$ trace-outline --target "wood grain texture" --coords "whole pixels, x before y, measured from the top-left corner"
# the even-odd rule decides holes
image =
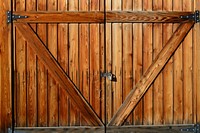
[[[183,122],[186,123],[192,123],[193,121],[193,101],[192,103],[193,95],[193,76],[193,67],[192,69],[193,63],[193,51],[192,34],[192,30],[187,36],[184,41],[183,44],[183,78],[184,84],[183,89],[184,101],[183,105],[184,113]],[[192,6],[192,2],[191,1],[183,0],[183,9],[184,11],[188,11],[192,10]],[[187,6],[190,5],[191,5],[191,6]]]
[[[15,42],[16,42],[15,50],[16,54],[15,58],[16,66],[15,70],[17,71],[16,79],[16,87],[17,85],[15,92],[16,90],[16,101],[19,101],[15,103],[17,104],[16,109],[16,126],[26,126],[27,124],[27,100],[26,102],[27,94],[27,73],[26,69],[27,65],[26,61],[27,51],[27,46],[25,41],[24,40],[22,34],[21,36],[18,30],[16,30],[16,38]],[[25,9],[25,1],[23,0],[22,1],[18,1],[16,4],[16,11],[24,11]],[[18,45],[19,44],[21,45]]]
[[[100,33],[100,28],[99,24],[90,24],[90,46],[89,50],[90,54],[90,61],[89,65],[90,69],[90,103],[93,108],[99,117],[100,115],[100,110],[101,112],[100,103],[100,82]],[[98,11],[99,9],[100,4],[99,1],[101,0],[91,0],[90,9],[92,11]]]
[[[112,42],[112,24],[110,23],[106,23],[106,71],[108,72],[112,72],[112,44],[111,46]],[[113,115],[113,93],[112,82],[108,80],[106,80],[106,123],[108,123],[112,117]],[[109,10],[111,10],[112,4],[112,0],[106,0],[106,11]]]
[[[122,50],[123,54],[122,61],[123,62],[122,69],[122,76],[123,80],[122,81],[123,87],[122,85],[123,91],[122,99],[124,100],[131,90],[131,89],[133,86],[133,43],[132,39],[133,35],[133,27],[132,23],[123,23],[122,26]],[[131,6],[133,5],[132,1],[128,0],[124,0],[122,3],[122,7],[123,11],[128,11],[132,10],[133,7]],[[132,113],[126,121],[125,124],[128,125],[132,124],[132,117],[133,119]]]
[[[193,76],[194,80],[194,93],[193,91],[194,96],[193,100],[194,104],[194,123],[196,123],[200,121],[200,114],[197,112],[200,112],[200,90],[199,86],[200,88],[200,83],[198,79],[200,78],[200,62],[198,58],[200,53],[200,45],[199,45],[200,43],[198,39],[197,39],[200,34],[200,25],[195,25],[194,36],[193,41],[194,45],[193,49],[194,49],[193,55],[194,59],[194,78]],[[194,3],[194,9],[195,9],[199,10],[200,8],[200,0],[196,0]]]
[[[173,73],[174,79],[173,83],[174,85],[174,108],[173,106],[174,113],[173,111],[174,119],[174,124],[181,124],[183,120],[183,59],[182,52],[183,48],[181,45],[177,50],[174,55],[174,62],[173,67],[174,75]],[[182,9],[183,1],[181,0],[177,1],[174,1],[173,4],[173,10],[176,11],[181,11]],[[175,30],[179,25],[180,24],[174,24],[173,28],[174,32]]]
[[[171,124],[173,121],[173,56],[166,65],[166,66],[163,71],[163,77],[164,75],[163,82],[163,99],[164,109],[163,107],[164,113],[163,111],[164,115],[163,122],[166,124]],[[171,37],[173,32],[172,25],[173,24],[163,24],[163,44],[165,45]],[[167,0],[163,2],[163,10],[168,11],[172,11],[173,6],[172,4],[172,0]]]
[[[37,57],[37,72],[38,90],[38,122],[38,126],[47,126],[48,122],[47,117],[47,95],[48,87],[47,89],[48,79],[48,72],[41,60],[41,59]],[[46,24],[38,24],[37,27],[37,34],[40,38],[44,44],[47,44],[47,29],[48,29]],[[40,11],[45,11],[47,10],[46,5],[46,0],[40,0],[39,2],[38,0],[37,10]]]
[[[96,114],[90,107],[86,101],[71,81],[67,75],[63,71],[55,60],[43,44],[34,33],[30,27],[26,24],[16,24],[17,28],[21,32],[28,42],[30,42],[32,47],[37,54],[42,60],[46,67],[50,70],[52,75],[54,75],[54,77],[60,84],[64,88],[69,88],[65,90],[69,93],[70,96],[78,106],[81,110],[84,115],[85,113],[85,117],[87,117],[88,122],[89,122],[94,125],[102,125],[101,121],[99,119]],[[25,34],[22,33],[27,33]]]
[[[47,91],[48,99],[48,110],[47,114],[48,122],[48,126],[57,126],[58,124],[58,104],[58,91],[59,87],[53,75],[48,72],[48,93]],[[57,56],[58,46],[57,40],[58,42],[57,30],[58,32],[57,24],[48,24],[47,27],[48,27],[47,36],[48,40],[47,41],[47,45],[48,49],[54,58],[57,60],[58,54]],[[57,0],[49,0],[47,4],[47,10],[50,11],[57,11]]]
[[[153,41],[152,37],[153,37],[152,33],[153,29],[153,25],[152,24],[148,24],[144,23],[143,26],[143,45],[143,70],[144,72],[148,69],[151,64],[153,60],[153,44],[152,46]],[[153,120],[153,86],[150,86],[150,87],[144,96],[143,100],[144,112],[143,123],[147,125],[152,124]],[[147,11],[152,10],[152,0],[143,0],[143,10]]]
[[[143,44],[142,46],[143,40],[143,36],[142,23],[137,23],[139,24],[133,24],[133,46],[134,44],[133,49],[134,50],[133,53],[134,53],[133,60],[134,60],[133,62],[134,80],[134,84],[133,88],[136,85],[142,76],[143,74]],[[143,123],[143,101],[141,100],[137,105],[134,110],[134,124],[137,125],[142,125]],[[137,11],[142,11],[143,1],[134,0],[133,3],[133,9]]]
[[[158,55],[153,63],[149,68],[144,74],[144,75],[138,83],[129,94],[128,96],[120,108],[114,116],[108,125],[110,126],[113,125],[117,125],[117,126],[121,125],[130,113],[135,107],[138,102],[142,97],[148,89],[149,87],[163,68],[172,55],[178,47],[179,46],[181,42],[190,30],[194,23],[192,22],[188,23],[184,23],[175,31],[173,35],[169,40],[165,46]]]
[[[161,72],[154,82],[153,87],[153,123],[156,125],[162,124],[163,122],[163,73]],[[162,28],[162,24],[154,24],[153,27],[153,61],[155,58],[159,53],[162,49],[162,43],[161,43],[163,39],[162,34],[163,30]],[[158,10],[162,10],[163,5],[162,0],[154,0],[153,6],[153,10],[160,11]]]
[[[12,111],[11,96],[11,55],[10,50],[11,52],[11,35],[10,37],[11,30],[11,26],[6,24],[6,17],[7,17],[5,13],[6,11],[11,9],[10,2],[11,1],[0,0],[0,18],[1,16],[0,25],[1,25],[0,30],[0,63],[1,61],[0,66],[0,132],[7,132],[7,128],[10,127],[11,127],[12,118],[12,114],[11,109]]]
[[[161,133],[159,132],[165,133],[172,132],[181,133],[180,129],[193,128],[196,126],[194,125],[167,125],[161,126],[163,125],[153,126],[133,126],[129,125],[131,126],[111,127],[108,127],[106,131],[108,133],[122,133],[120,132],[127,133],[145,133],[149,132],[154,133]],[[83,127],[53,127],[41,128],[37,127],[33,128],[21,128],[23,127],[16,128],[16,133],[22,133],[26,132],[35,133],[41,132],[42,133],[54,132],[61,133],[65,132],[70,133],[70,132],[77,133],[83,132],[92,133],[100,133],[105,132],[103,127],[87,127],[81,126]]]
[[[66,24],[60,23],[62,24],[58,24],[58,38],[57,43],[58,47],[57,51],[58,57],[58,61],[61,66],[66,73],[69,73],[69,61],[68,63],[69,57],[69,41],[68,43],[69,38],[68,36],[69,32],[69,28],[68,24]],[[68,101],[69,99],[67,92],[60,86],[59,87],[59,113],[58,111],[59,117],[59,126],[63,126],[70,125],[69,118],[70,118],[69,113],[70,112],[69,107]],[[68,1],[62,2],[64,1],[58,1],[58,11],[67,11],[68,9]]]
[[[19,12],[15,12],[15,14],[24,16],[28,16],[28,18],[22,19],[18,19],[13,22],[18,23],[23,22],[34,23],[103,23],[104,21],[104,13],[101,11],[78,11],[58,12],[51,12],[53,11],[47,12],[26,12],[23,11]],[[142,23],[142,22],[149,23],[175,23],[186,22],[189,20],[179,18],[183,15],[183,16],[188,15],[194,13],[192,12],[184,12],[156,11],[107,11],[106,14],[106,22],[110,23],[114,22],[115,23]]]
[[[36,75],[37,77],[36,66],[36,55],[30,47],[27,47],[27,61],[26,59],[27,65],[27,126],[31,127],[35,127],[37,124],[37,82]],[[26,2],[30,4],[26,4],[26,10],[29,11],[35,11],[36,9],[36,0],[27,0]],[[36,24],[32,24],[31,26],[36,32]]]
[[[89,82],[90,84],[89,75],[90,71],[89,67],[90,55],[89,49],[90,43],[90,35],[89,24],[80,24],[79,27],[79,46],[79,71],[80,75],[79,78],[80,88],[79,88],[83,95],[86,99],[88,102],[90,99],[90,87]],[[87,0],[81,0],[79,6],[79,12],[86,11],[90,10],[89,9],[89,1]],[[86,125],[82,119],[81,124],[82,125]]]
[[[69,24],[69,67],[69,74],[70,78],[74,83],[77,87],[78,89],[80,85],[79,80],[79,76],[80,74],[78,70],[79,68],[78,60],[79,52],[79,45],[78,38],[79,40],[78,28],[78,24]],[[73,104],[74,103],[69,103],[71,104],[70,107],[75,107],[75,108],[71,108],[70,109],[70,124],[71,126],[75,125],[79,125],[80,124],[79,117],[81,115],[77,116],[76,117],[77,110],[75,109],[76,107]],[[73,0],[75,1],[68,1],[69,7],[69,11],[78,11],[78,0]]]
[[[115,114],[121,105],[123,101],[122,96],[123,98],[123,90],[122,86],[123,82],[122,68],[123,64],[122,60],[123,56],[122,37],[122,24],[120,23],[113,23],[112,26],[112,72],[115,76],[116,74],[117,82],[112,82],[113,96],[113,114]],[[112,10],[123,10],[121,9],[122,5],[122,1],[120,0],[112,0]]]

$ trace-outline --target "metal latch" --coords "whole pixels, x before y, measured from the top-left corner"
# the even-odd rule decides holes
[[[195,14],[192,14],[184,16],[179,16],[182,18],[180,19],[192,20],[196,22],[196,23],[200,22],[199,10],[197,10],[193,13]]]
[[[101,72],[100,74],[101,78],[108,78],[108,80],[113,81],[115,81],[116,83],[117,79],[116,76],[110,72],[104,72],[106,73]]]
[[[194,125],[194,127],[182,129],[180,131],[184,133],[184,132],[191,133],[200,133],[200,125],[199,124],[195,124],[197,125]]]
[[[28,18],[28,16],[23,16],[12,14],[11,11],[7,11],[7,23],[10,23],[14,20],[21,19]]]

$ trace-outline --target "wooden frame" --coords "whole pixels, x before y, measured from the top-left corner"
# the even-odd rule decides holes
[[[118,127],[114,126],[107,127],[106,131],[110,133],[120,132],[127,133],[134,132],[145,133],[151,131],[151,133],[161,133],[159,132],[165,133],[174,132],[178,133],[182,131],[182,130],[191,129],[198,130],[198,128],[193,124],[185,124],[181,125],[166,125],[148,126],[122,126]],[[21,127],[17,127],[15,131],[17,133],[29,132],[36,133],[41,133],[39,132],[48,133],[54,131],[58,133],[66,132],[81,133],[79,132],[100,133],[105,132],[105,131],[104,127],[90,127],[85,126],[81,127],[31,127],[25,128]]]
[[[143,22],[152,23],[176,23],[183,22],[175,32],[158,55],[156,59],[145,73],[136,86],[129,94],[126,98],[124,102],[119,109],[107,126],[121,126],[126,119],[130,114],[137,104],[145,94],[149,87],[164,67],[170,58],[179,46],[187,34],[193,26],[194,22],[185,19],[181,19],[180,15],[188,15],[193,13],[191,12],[110,12],[105,12],[106,16],[106,20],[104,20],[104,16],[104,12],[51,12],[53,13],[45,12],[15,12],[15,14],[26,16],[29,18],[23,19],[19,19],[14,22],[17,28],[21,33],[27,42],[28,41],[31,47],[36,53],[43,61],[46,66],[56,78],[59,83],[66,89],[70,96],[82,111],[82,112],[89,120],[88,122],[94,125],[98,126],[103,126],[103,122],[99,118],[86,100],[66,74],[59,65],[52,55],[46,48],[43,43],[27,23],[90,23],[102,23],[105,21],[109,23],[116,22],[133,22],[138,23]],[[118,128],[115,129],[118,130]]]
[[[104,23],[104,21],[105,21],[109,23],[115,22],[114,23],[125,23],[129,22],[134,23],[175,23],[186,22],[189,20],[185,19],[181,19],[180,15],[181,16],[189,15],[193,13],[194,12],[171,12],[151,11],[119,11],[121,12],[115,11],[108,11],[104,13],[104,12],[100,11],[87,12],[81,11],[83,12],[14,12],[14,14],[24,16],[28,16],[28,18],[22,19],[18,19],[13,22],[18,23],[16,22],[23,23]],[[104,14],[106,15],[106,18],[104,18]]]

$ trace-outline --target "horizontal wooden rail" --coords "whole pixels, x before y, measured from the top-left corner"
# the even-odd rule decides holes
[[[69,96],[77,106],[79,108],[83,115],[86,119],[91,125],[103,125],[102,121],[99,118],[95,112],[89,104],[84,97],[73,83],[68,76],[61,67],[50,52],[51,51],[48,51],[46,47],[40,39],[28,24],[24,23],[18,23],[16,24],[15,24],[17,28],[27,42],[30,42],[27,44],[31,44],[29,46],[32,48],[41,60],[48,69],[55,79],[61,86],[64,89],[68,92]]]
[[[155,60],[152,64],[144,74],[143,76],[133,89],[131,91],[117,112],[108,124],[108,126],[119,126],[123,124],[123,123],[130,114],[132,110],[136,107],[137,104],[141,99],[147,91],[152,83],[162,70],[175,51],[179,46],[182,41],[190,30],[194,24],[194,22],[189,22],[191,23],[184,23],[180,25],[169,40],[155,59]]]
[[[182,130],[191,129],[197,130],[198,129],[195,124],[182,125],[178,125],[174,124],[176,125],[155,125],[157,126],[151,125],[147,125],[149,126],[144,125],[140,126],[141,125],[135,126],[129,126],[111,127],[107,127],[106,131],[109,133],[119,133],[117,132],[129,133],[134,131],[135,132],[144,133],[148,132],[155,133],[167,133],[172,132],[181,133]],[[91,133],[102,133],[106,130],[105,129],[104,127],[99,127],[79,126],[73,127],[73,126],[71,127],[16,127],[15,129],[15,133],[23,133],[27,132],[32,133],[48,133],[55,132],[60,133],[67,132],[80,133],[84,132]]]
[[[23,12],[14,12],[14,14],[24,16],[28,16],[28,18],[20,19],[15,20],[14,22],[35,23],[103,23],[105,18],[104,19],[104,12],[102,11],[97,11],[89,12],[83,11],[77,12],[79,11],[69,12],[46,12],[27,12],[21,11]],[[106,15],[106,19],[105,21],[109,23],[137,23],[177,23],[184,22],[189,21],[185,19],[181,19],[181,17],[179,16],[192,14],[194,12],[177,12],[157,11],[108,11],[105,13]]]

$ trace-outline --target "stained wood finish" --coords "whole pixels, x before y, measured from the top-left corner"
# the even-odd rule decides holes
[[[15,93],[16,93],[15,100],[19,102],[16,102],[16,117],[17,121],[16,126],[26,126],[27,114],[27,91],[26,93],[27,87],[27,70],[26,72],[27,65],[26,61],[27,53],[27,46],[25,41],[24,40],[22,35],[20,35],[18,30],[16,30],[15,33],[15,38],[16,36],[15,43],[15,54],[16,52],[15,61],[15,67],[16,75],[15,82],[16,86]],[[25,10],[25,0],[23,0],[16,3],[15,8],[16,11],[21,11]],[[17,45],[17,44],[21,44],[22,45]]]
[[[167,125],[163,126],[130,126],[112,127],[108,127],[106,131],[108,133],[122,133],[120,132],[127,133],[145,133],[149,132],[154,133],[158,133],[162,132],[163,133],[167,133],[172,132],[181,133],[181,129],[194,128],[195,128],[195,125]],[[39,132],[44,133],[55,132],[59,133],[64,132],[69,132],[78,133],[82,132],[93,133],[100,133],[104,132],[104,128],[100,127],[57,127],[59,128],[54,127],[50,128],[51,127],[45,128],[37,128],[39,127],[31,128],[23,128],[18,127],[15,131],[17,133],[22,133],[26,132],[35,133]]]
[[[168,124],[166,123],[171,124],[173,120],[173,88],[173,72],[172,74],[173,68],[173,56],[168,62],[163,70],[163,103],[165,105],[169,105],[167,106],[163,106],[163,123]],[[173,31],[172,24],[163,24],[163,36],[165,36],[162,41],[163,41],[163,45],[167,45],[166,44],[173,34]],[[172,0],[168,0],[163,2],[163,10],[168,11],[172,11],[173,6],[172,4]]]
[[[154,82],[153,87],[153,112],[155,112],[153,118],[154,116],[153,123],[156,125],[162,124],[163,122],[163,82],[164,76],[163,78],[163,73],[161,72]],[[163,31],[162,24],[154,24],[153,27],[153,52],[153,60],[155,60],[155,58],[159,53],[162,50],[163,46],[162,47],[161,43],[163,40],[162,35]],[[162,10],[163,5],[162,0],[154,0],[153,6],[153,10]]]
[[[10,4],[11,4],[10,1],[0,0],[0,15],[1,19],[0,24],[1,25],[0,30],[0,41],[1,39],[0,46],[0,132],[7,132],[7,127],[11,127],[12,118],[12,114],[11,93],[11,63],[11,52],[10,54],[11,48],[11,40],[10,36],[11,30],[11,26],[6,24],[6,11],[11,9]]]
[[[153,55],[153,40],[152,36],[153,37],[152,33],[153,29],[153,25],[148,23],[144,23],[146,24],[143,24],[143,44],[142,42],[143,48],[143,72],[146,72],[151,64],[152,64],[153,58],[152,59]],[[143,108],[145,111],[145,113],[143,115],[143,123],[146,125],[152,124],[153,118],[153,86],[150,86],[148,90],[144,96],[142,100],[143,100]],[[153,0],[143,0],[143,10],[148,11],[152,10],[152,4]]]
[[[35,52],[31,51],[28,44],[16,29],[14,32],[15,47],[15,118],[16,126],[44,126],[57,125],[55,126],[89,125],[89,124],[72,101],[66,92],[59,83],[49,79],[50,75],[46,67],[38,56],[35,57]],[[91,26],[86,21],[81,24],[76,23],[77,29],[69,28],[69,23],[64,23],[54,24],[58,26],[53,31],[51,26],[43,22],[43,24],[40,23],[35,26],[31,25],[40,38],[52,52],[63,69],[77,84],[80,91],[87,100],[97,103],[94,99],[98,101],[100,109],[96,107],[99,117],[104,118],[104,109],[105,105],[103,102],[106,97],[107,109],[106,115],[107,117],[105,121],[109,122],[114,113],[113,105],[115,104],[113,83],[106,79],[101,79],[100,88],[98,94],[93,96],[90,92],[94,91],[90,87],[95,80],[94,76],[89,77],[94,73],[90,69],[90,57],[93,56],[90,42],[96,42],[97,37],[100,42],[95,44],[100,50],[97,56],[101,63],[99,64],[101,71],[105,71],[102,67],[106,61],[106,71],[115,73],[112,70],[112,59],[114,58],[112,53],[113,29],[113,23],[106,23],[106,52],[104,52],[102,41],[104,44],[103,35],[103,23],[99,24],[95,23],[100,26]],[[140,125],[153,122],[153,124],[167,124],[172,123],[176,124],[187,123],[196,123],[200,121],[200,116],[199,111],[200,105],[199,94],[200,96],[199,81],[199,43],[198,39],[199,35],[199,24],[196,24],[193,30],[184,43],[184,47],[180,46],[175,53],[172,60],[168,62],[164,70],[155,80],[153,87],[153,93],[152,97],[153,103],[152,107],[153,113],[151,117],[147,117],[146,111],[143,100],[139,102],[134,110],[133,119],[131,115],[124,124],[133,124]],[[166,42],[171,35],[173,31],[175,31],[179,24],[154,24],[152,28],[152,36],[147,37],[144,28],[143,23],[134,23],[132,33],[130,28],[126,29],[126,25],[132,25],[132,22],[122,24],[122,38],[117,40],[122,40],[122,61],[127,62],[132,58],[133,62],[133,75],[128,75],[124,73],[131,65],[126,63],[122,63],[122,67],[118,69],[122,71],[122,86],[126,87],[133,84],[129,89],[135,86],[143,74],[146,64],[144,60],[144,47],[143,45],[145,33],[145,40],[152,40],[152,46],[153,50],[151,54],[154,61],[162,46],[161,42]],[[93,13],[91,12],[103,13],[104,0],[77,0],[73,1],[69,0],[34,0],[13,0],[13,8],[16,12],[41,13],[45,15],[53,13],[74,13],[80,12]],[[11,111],[9,107],[11,103],[10,82],[8,79],[10,74],[7,66],[9,62],[8,57],[10,53],[6,52],[10,45],[7,35],[8,29],[4,25],[11,26],[6,24],[4,10],[7,6],[3,3],[10,3],[5,0],[1,2],[1,11],[3,27],[0,33],[2,37],[0,55],[0,85],[1,83],[0,99],[4,99],[0,101],[0,124],[2,132],[11,125]],[[121,0],[121,5],[120,10],[112,11],[113,4],[112,0],[106,0],[106,13],[111,12],[112,19],[116,18],[118,22],[126,22],[133,19],[130,13],[144,13],[145,0]],[[199,0],[190,1],[186,0],[152,0],[153,3],[149,2],[155,12],[147,11],[152,13],[159,12],[165,13],[167,11],[177,12],[188,12],[192,13],[195,9],[199,10]],[[53,95],[49,93],[49,88],[55,89],[51,85],[55,86],[58,91]],[[131,38],[133,43],[132,57],[131,53],[131,49],[125,48],[130,45]],[[104,92],[104,81],[106,81],[106,91],[107,97],[103,96]],[[123,101],[128,89],[123,89]],[[101,56],[106,53],[105,62]],[[98,11],[91,11],[91,7],[95,8]],[[133,83],[128,82],[132,76]],[[53,105],[52,112],[51,109],[49,104]],[[95,5],[101,6],[98,9]],[[76,57],[71,56],[72,52]],[[115,5],[120,5],[117,1]],[[50,11],[53,7],[55,11]],[[54,36],[57,43],[54,42]],[[94,37],[90,38],[94,33]],[[72,46],[76,43],[76,47]],[[56,32],[51,34],[51,31]],[[96,98],[96,95],[101,96]]]
[[[28,18],[22,19],[18,19],[13,22],[19,23],[17,22],[28,23],[78,23],[103,23],[104,21],[104,12],[100,11],[89,11],[91,12],[82,11],[76,12],[78,11],[60,12],[43,12],[39,11],[41,12],[14,12],[15,14],[24,16],[28,16]],[[114,22],[117,23],[123,23],[125,22],[134,23],[177,23],[189,21],[187,20],[179,18],[181,17],[179,16],[192,14],[194,12],[179,12],[159,11],[111,11],[107,11],[106,14],[106,22],[110,23]]]
[[[37,80],[36,64],[37,60],[35,59],[37,58],[36,55],[33,50],[29,47],[27,47],[27,80],[27,116],[30,116],[28,117],[27,118],[27,126],[32,127],[38,126],[37,125],[37,89],[35,89],[37,84]],[[36,3],[35,5],[36,0],[27,0],[28,4],[29,3],[31,4],[26,5],[26,10],[29,11],[35,11],[36,9]],[[36,30],[36,24],[31,24],[31,28],[32,27],[35,32]],[[28,45],[30,45],[29,43]]]
[[[37,88],[38,92],[37,99],[38,97],[38,126],[47,126],[48,124],[47,116],[48,114],[48,110],[47,106],[48,102],[47,96],[48,88],[47,90],[48,71],[45,67],[41,60],[42,59],[37,58],[37,78],[38,84]],[[40,38],[44,44],[47,44],[47,39],[49,39],[45,36],[47,36],[47,29],[48,29],[46,24],[38,24],[37,27],[37,33]],[[37,11],[46,11],[46,0],[40,0],[38,3]],[[62,117],[62,114],[61,115]]]
[[[193,50],[194,50],[193,52],[194,62],[193,66],[194,64],[194,90],[193,95],[194,109],[194,113],[198,114],[193,117],[194,121],[195,122],[196,122],[200,121],[200,114],[196,112],[199,112],[200,110],[200,83],[198,79],[199,78],[200,70],[200,60],[198,58],[200,55],[200,43],[197,38],[200,34],[200,25],[195,25],[194,36],[194,45]],[[196,2],[194,6],[194,9],[198,9],[199,11],[200,7],[200,0],[196,0]]]
[[[138,24],[133,24],[133,38],[134,36],[133,43],[133,73],[133,80],[134,86],[136,85],[142,76],[143,74],[143,44],[142,46],[143,40],[143,24],[141,23],[136,23]],[[141,100],[137,105],[133,112],[134,113],[133,120],[134,121],[133,124],[136,125],[142,125],[143,123],[143,101]],[[136,11],[141,11],[143,6],[143,1],[134,0],[133,3],[133,9]]]
[[[177,49],[181,42],[190,30],[194,23],[192,22],[188,23],[185,23],[180,25],[173,35],[169,40],[165,46],[158,55],[152,65],[150,66],[136,86],[129,94],[124,102],[118,111],[114,116],[109,124],[108,123],[109,126],[114,125],[118,126],[121,125],[130,113],[135,107],[138,102],[148,89],[149,87],[165,65],[172,55],[176,49]]]
[[[174,108],[173,106],[174,113],[173,111],[174,117],[174,124],[182,123],[183,119],[183,82],[182,78],[183,74],[182,75],[183,69],[183,58],[182,47],[179,47],[176,51],[173,58],[174,63],[173,66],[173,71],[174,71],[173,75],[174,79],[173,83],[174,89]],[[173,7],[175,11],[182,11],[182,7],[183,1],[181,0],[179,1],[174,1],[173,3]],[[173,30],[174,30],[179,26],[178,24],[174,24],[173,26]]]
[[[37,54],[42,60],[43,62],[50,71],[51,69],[51,74],[53,74],[57,80],[60,84],[60,85],[64,87],[69,94],[70,96],[82,111],[86,118],[89,118],[90,123],[94,125],[102,125],[102,123],[99,119],[98,117],[90,107],[87,102],[82,96],[75,86],[74,85],[70,80],[62,69],[49,52],[40,40],[35,34],[28,24],[16,24],[17,29],[20,31],[23,36],[28,42],[32,44],[31,46]]]

